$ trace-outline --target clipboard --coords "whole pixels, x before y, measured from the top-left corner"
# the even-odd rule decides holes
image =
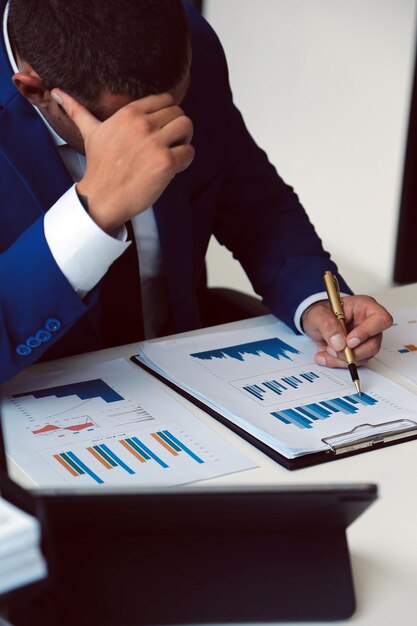
[[[345,529],[377,499],[377,487],[373,484],[270,486],[235,488],[116,489],[96,490],[23,489],[9,478],[5,451],[2,444],[0,419],[0,487],[3,497],[37,514],[42,526],[44,551],[50,575],[42,597],[40,615],[31,604],[32,596],[16,594],[9,605],[13,622],[19,625],[19,611],[29,611],[32,626],[65,626],[76,623],[82,626],[127,626],[229,622],[241,623],[267,621],[332,621],[350,618],[355,609],[355,595]],[[44,608],[59,607],[48,619]],[[15,604],[18,608],[16,621],[13,610]]]
[[[215,410],[166,377],[151,368],[139,360],[135,354],[129,359],[152,375],[234,432],[284,467],[289,470],[299,469],[343,458],[412,440],[417,439],[417,423],[410,419],[402,419],[389,421],[376,425],[362,424],[349,431],[344,431],[321,440],[327,445],[328,450],[307,454],[294,458],[288,458],[231,421],[219,412]]]

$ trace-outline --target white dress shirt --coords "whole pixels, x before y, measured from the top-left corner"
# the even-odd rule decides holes
[[[38,108],[34,107],[48,129],[74,184],[45,214],[44,223],[45,237],[57,265],[77,293],[83,298],[103,277],[111,265],[128,247],[127,232],[124,226],[113,236],[108,235],[92,220],[79,201],[74,185],[83,177],[86,165],[85,157],[73,149],[55,132],[42,115]],[[152,206],[135,217],[132,222],[139,257],[144,325],[146,339],[157,336],[165,324],[168,313],[168,301],[162,270],[162,259],[158,232],[153,209]],[[295,326],[302,332],[301,317],[306,308],[315,302],[327,298],[326,293],[322,292],[305,299],[298,307],[294,317]],[[10,63],[15,73],[19,71],[12,51],[8,34],[7,23],[9,5],[7,4],[4,12],[3,23],[4,40]]]

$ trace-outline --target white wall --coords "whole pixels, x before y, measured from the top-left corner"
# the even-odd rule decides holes
[[[414,58],[417,0],[205,0],[205,15],[220,36],[228,58],[231,83],[235,98],[255,139],[264,148],[286,182],[294,186],[324,242],[354,290],[372,292],[391,283]],[[211,242],[208,258],[210,285],[226,285],[249,291],[250,285],[237,263],[215,242]]]

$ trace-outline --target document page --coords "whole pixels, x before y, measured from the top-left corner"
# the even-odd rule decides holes
[[[312,452],[330,450],[325,438],[340,435],[339,440],[355,440],[352,430],[365,424],[367,428],[398,420],[404,420],[411,427],[417,423],[415,396],[398,385],[365,368],[359,369],[363,391],[362,396],[357,393],[347,370],[320,367],[314,363],[315,345],[308,337],[297,335],[281,322],[269,316],[259,326],[219,333],[208,332],[191,337],[142,343],[138,359],[193,395],[237,425],[289,459]]]
[[[382,345],[381,349],[376,358],[385,365],[393,369],[417,384],[417,308],[410,308],[393,312],[394,322],[392,326],[384,332]]]
[[[37,377],[3,386],[2,417],[7,454],[40,487],[86,487],[107,485],[168,486],[185,484],[251,468],[254,464],[174,399],[137,366],[122,359],[73,371],[67,370]]]

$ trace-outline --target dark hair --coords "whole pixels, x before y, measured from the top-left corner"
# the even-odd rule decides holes
[[[188,56],[188,28],[186,16],[180,0],[10,0],[9,25],[11,41],[18,55],[32,66],[42,79],[46,88],[59,87],[86,105],[94,104],[104,90],[112,93],[128,95],[135,99],[166,91],[178,84],[185,72]]]

